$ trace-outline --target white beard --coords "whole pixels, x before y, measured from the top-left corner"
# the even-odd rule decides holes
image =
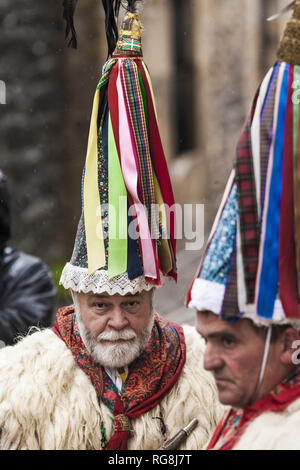
[[[79,307],[75,302],[75,307],[79,331],[83,342],[95,362],[96,363],[109,368],[121,368],[126,366],[133,362],[145,349],[149,340],[153,326],[154,320],[154,314],[152,313],[148,325],[139,336],[136,333],[132,328],[127,327],[119,331],[113,331],[100,333],[97,338],[94,338],[90,331],[85,326],[82,321],[80,313]],[[119,343],[110,343],[107,341],[115,341],[121,339],[126,340]]]

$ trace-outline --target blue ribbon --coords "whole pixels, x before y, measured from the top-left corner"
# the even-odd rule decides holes
[[[258,316],[268,319],[272,319],[276,297],[278,290],[279,266],[279,236],[280,208],[282,185],[282,170],[283,164],[284,142],[285,120],[289,73],[289,65],[286,63],[283,76],[278,107],[278,112],[277,125],[275,135],[273,164],[269,195],[266,223],[265,237],[263,251],[263,256],[260,279],[257,304],[257,312]]]

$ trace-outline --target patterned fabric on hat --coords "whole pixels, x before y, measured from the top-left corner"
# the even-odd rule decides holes
[[[234,185],[231,191],[224,209],[219,223],[217,229],[208,249],[201,271],[201,278],[213,282],[213,281],[225,285],[228,275],[236,234],[237,195],[236,189],[236,185]]]

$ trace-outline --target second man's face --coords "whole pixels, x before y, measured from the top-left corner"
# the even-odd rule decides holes
[[[255,396],[258,383],[265,343],[264,338],[259,335],[250,325],[248,320],[239,320],[232,324],[224,321],[212,313],[208,312],[207,313],[197,312],[197,330],[204,338],[206,342],[206,348],[204,356],[204,366],[206,370],[211,371],[215,379],[221,403],[239,408],[243,408],[251,403]]]

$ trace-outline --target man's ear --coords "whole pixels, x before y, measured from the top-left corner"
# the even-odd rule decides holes
[[[298,332],[295,328],[289,327],[283,332],[282,339],[282,347],[283,345],[281,356],[281,360],[283,364],[288,365],[294,364],[295,362],[294,360],[295,356],[299,355],[300,345],[300,336]]]

